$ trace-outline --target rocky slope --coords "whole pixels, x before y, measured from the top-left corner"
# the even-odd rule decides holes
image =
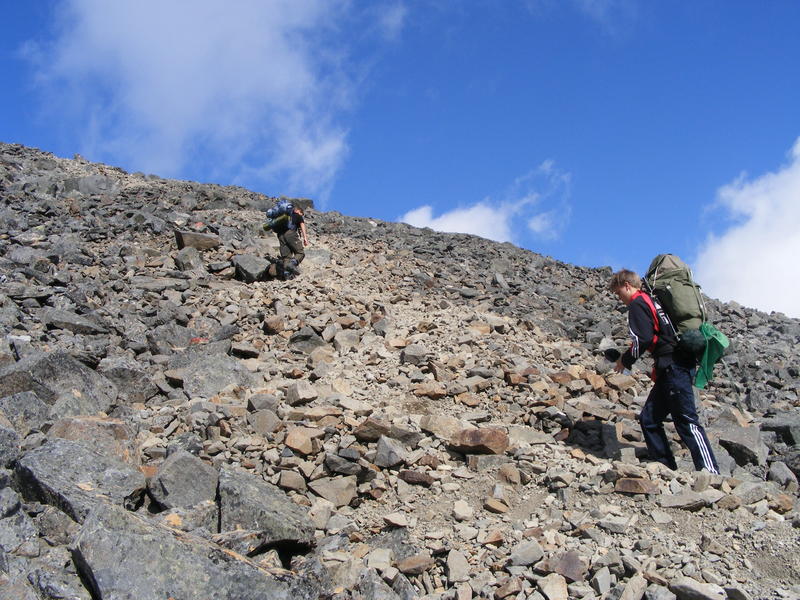
[[[644,365],[630,376],[613,374],[601,350],[626,345],[625,316],[605,288],[610,270],[571,266],[504,243],[308,209],[311,244],[299,278],[286,282],[269,278],[277,242],[261,230],[263,211],[275,200],[240,188],[167,180],[5,143],[0,152],[0,597],[25,599],[302,598],[717,599],[800,598],[800,518],[796,512],[800,466],[800,321],[709,299],[713,320],[733,341],[727,364],[698,402],[724,474],[693,473],[687,453],[676,444],[679,472],[648,462],[635,418],[649,387]]]

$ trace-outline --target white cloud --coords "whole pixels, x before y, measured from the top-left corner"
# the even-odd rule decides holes
[[[454,209],[437,217],[433,217],[433,210],[431,206],[425,205],[410,211],[400,217],[401,221],[417,227],[428,227],[437,231],[472,234],[489,239],[502,242],[511,240],[511,233],[509,225],[509,216],[502,211],[502,207],[492,205],[490,200],[485,200],[468,207]]]
[[[696,279],[702,283],[707,294],[725,301],[734,300],[744,305],[767,311],[780,311],[790,316],[800,317],[800,269],[797,264],[800,253],[800,137],[789,154],[789,163],[777,171],[749,180],[744,175],[719,190],[717,203],[734,222],[723,234],[710,236],[700,250],[695,266]]]
[[[342,122],[352,106],[355,90],[347,47],[349,34],[344,24],[355,12],[348,0],[238,0],[232,3],[209,0],[137,1],[63,0],[56,17],[57,35],[51,44],[29,49],[29,57],[36,62],[44,93],[43,102],[60,121],[77,122],[82,152],[97,160],[106,160],[167,176],[178,176],[190,166],[201,167],[209,180],[222,171],[268,179],[282,176],[294,189],[273,190],[277,193],[325,194],[348,152],[347,128]],[[403,23],[403,6],[394,4],[382,13],[374,9],[372,19],[383,19],[375,28],[387,35],[396,35]]]
[[[458,207],[435,217],[431,205],[423,205],[404,214],[397,220],[419,227],[429,227],[437,231],[473,234],[499,242],[511,241],[518,244],[523,237],[531,234],[540,241],[551,241],[560,237],[568,223],[571,212],[570,199],[570,174],[560,171],[552,160],[548,160],[532,171],[516,179],[505,193],[502,202],[487,198],[470,205]],[[525,229],[517,224],[525,224]]]

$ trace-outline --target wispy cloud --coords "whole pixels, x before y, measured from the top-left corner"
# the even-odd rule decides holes
[[[575,11],[594,22],[607,34],[615,37],[636,21],[641,5],[633,0],[569,0],[565,2],[560,0],[526,0],[526,6],[531,14],[538,17],[558,9],[569,8]]]
[[[325,195],[348,152],[346,116],[352,107],[356,93],[345,25],[355,9],[345,0],[243,0],[231,3],[208,0],[109,2],[105,0],[63,0],[56,14],[55,38],[38,46],[28,45],[28,56],[37,65],[43,103],[58,121],[76,123],[74,134],[79,137],[82,152],[98,160],[107,160],[167,176],[180,176],[190,167],[213,178],[220,171],[265,181],[281,176],[293,189],[275,191]],[[373,9],[370,15],[382,36],[397,36],[403,24],[403,6],[393,2],[381,10]]]
[[[435,217],[433,206],[423,205],[405,213],[397,220],[419,227],[428,227],[438,231],[474,234],[489,239],[502,242],[509,241],[520,244],[522,240],[530,236],[539,241],[552,241],[559,238],[568,224],[571,215],[570,192],[571,175],[557,168],[553,161],[548,160],[528,173],[516,179],[498,201],[488,197],[473,204],[458,206]]]
[[[773,310],[795,317],[800,317],[800,281],[797,261],[800,254],[800,137],[789,154],[789,163],[778,170],[749,180],[745,174],[719,190],[717,205],[733,223],[722,235],[711,235],[700,249],[695,268],[696,276],[710,296],[726,300],[734,300],[742,304],[768,311]]]

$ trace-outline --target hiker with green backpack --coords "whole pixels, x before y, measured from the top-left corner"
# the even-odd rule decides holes
[[[639,416],[639,420],[650,457],[674,470],[678,468],[662,423],[670,413],[678,434],[689,450],[696,470],[706,470],[714,474],[719,474],[719,468],[704,429],[698,419],[692,384],[695,374],[697,346],[692,347],[689,339],[680,344],[678,333],[658,299],[642,291],[642,281],[635,272],[623,269],[613,275],[609,283],[609,288],[628,308],[628,320],[631,344],[616,362],[615,369],[618,373],[630,368],[646,350],[652,354],[655,364],[651,375],[654,385]]]

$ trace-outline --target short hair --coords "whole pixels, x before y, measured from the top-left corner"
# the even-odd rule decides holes
[[[636,289],[641,289],[642,282],[640,277],[633,271],[625,269],[621,269],[619,272],[614,273],[609,282],[609,288],[612,292],[622,287],[627,283]]]

